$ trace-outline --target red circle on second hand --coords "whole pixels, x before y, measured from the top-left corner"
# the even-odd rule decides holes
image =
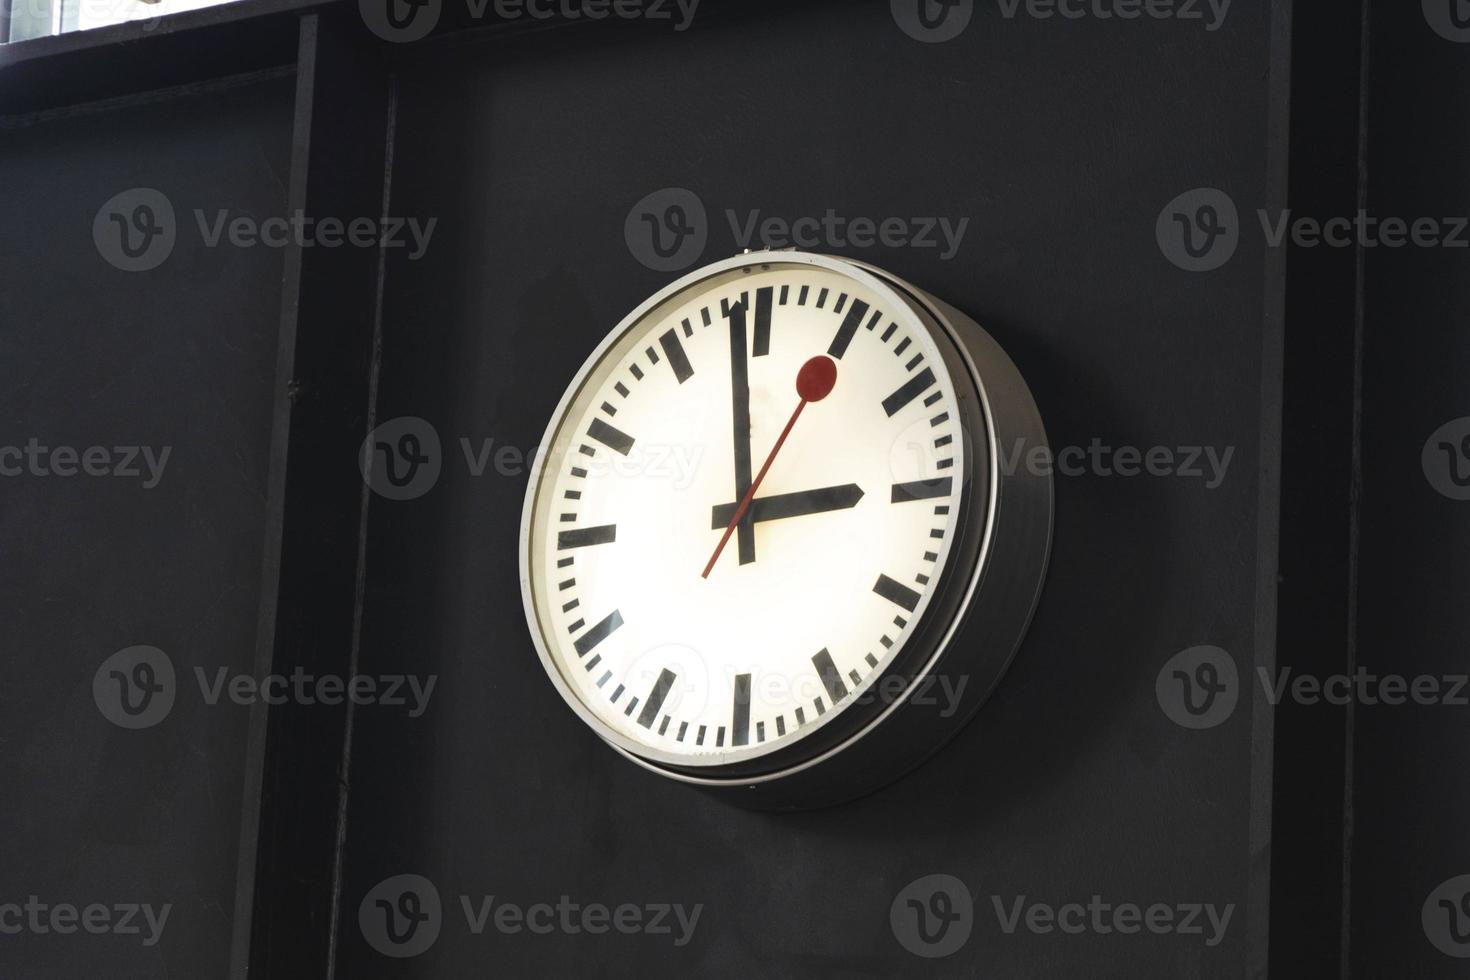
[[[824,355],[819,355],[809,359],[801,368],[796,379],[796,387],[798,395],[803,401],[814,402],[824,399],[834,388],[837,375],[837,367],[834,360]]]

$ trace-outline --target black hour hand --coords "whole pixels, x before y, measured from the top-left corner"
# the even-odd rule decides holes
[[[805,491],[754,498],[746,517],[757,523],[853,508],[865,494],[855,483]],[[712,529],[722,529],[728,526],[738,506],[738,502],[714,506],[712,513]]]

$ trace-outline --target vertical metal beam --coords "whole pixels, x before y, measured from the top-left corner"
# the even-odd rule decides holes
[[[295,241],[285,251],[269,489],[270,501],[256,661],[257,674],[349,676],[353,674],[367,493],[358,468],[358,448],[370,428],[374,338],[377,321],[380,248],[312,248]],[[231,965],[232,977],[328,976],[351,705],[289,703],[283,705],[257,705],[252,716]],[[346,10],[339,9],[301,18],[291,173],[285,206],[286,217],[380,218],[384,191],[389,78],[373,44]]]

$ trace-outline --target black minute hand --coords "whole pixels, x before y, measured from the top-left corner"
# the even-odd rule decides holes
[[[855,483],[803,491],[755,498],[749,510],[755,522],[763,522],[850,509],[860,501],[865,493]],[[712,528],[717,529],[727,526],[736,511],[737,502],[714,506],[712,513]]]
[[[730,335],[735,495],[736,502],[744,499],[753,480],[752,469],[749,377],[748,372],[748,343],[746,329],[746,311],[743,302],[730,305],[728,314]],[[754,514],[748,512],[742,519],[737,528],[738,561],[741,566],[755,561]],[[727,515],[726,524],[734,514],[733,508]]]

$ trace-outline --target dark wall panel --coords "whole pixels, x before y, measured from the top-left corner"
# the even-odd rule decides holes
[[[253,665],[266,509],[265,490],[280,303],[281,252],[270,248],[206,247],[193,210],[259,218],[283,214],[288,173],[292,78],[278,75],[87,111],[56,114],[0,130],[0,185],[7,189],[7,218],[0,232],[0,447],[0,543],[7,679],[0,691],[0,903],[115,907],[139,902],[170,909],[159,942],[141,917],[142,935],[38,934],[4,935],[0,970],[5,976],[220,977],[228,968],[249,708],[204,696],[194,671],[249,673]],[[164,257],[151,271],[124,271],[112,221],[103,215],[100,247],[93,239],[94,217],[113,196],[138,187],[161,192],[174,210],[172,251],[161,236],[141,258]],[[6,450],[104,447],[90,465],[127,468],[121,447],[148,447],[163,464],[156,480],[139,455],[139,477],[71,475],[79,461],[48,453],[35,468]],[[153,700],[132,688],[131,704],[150,706],[137,717],[121,711],[115,668],[133,682],[136,663],[114,663],[94,677],[114,653],[141,644],[163,651],[174,680],[153,653]],[[113,208],[130,220],[139,197]]]
[[[418,719],[380,706],[356,712],[340,932],[339,975],[450,977],[491,969],[507,975],[902,975],[919,965],[889,930],[889,905],[908,882],[933,872],[958,876],[975,898],[975,934],[935,975],[1237,977],[1262,965],[1261,771],[1251,767],[1256,701],[1248,692],[1218,727],[1188,731],[1160,710],[1154,683],[1173,654],[1204,643],[1227,650],[1243,683],[1272,660],[1270,606],[1257,613],[1259,567],[1274,571],[1275,508],[1269,489],[1277,421],[1267,272],[1277,260],[1253,231],[1255,209],[1270,206],[1272,24],[1260,6],[1237,5],[1219,31],[1181,22],[1010,20],[986,3],[965,35],[944,45],[919,44],[897,28],[886,4],[819,3],[720,10],[685,33],[613,26],[441,47],[399,71],[391,212],[440,222],[426,255],[389,254],[378,420],[422,416],[444,446],[438,483],[420,498],[371,504],[361,670],[439,675],[430,710]],[[624,221],[636,201],[666,186],[694,190],[710,215],[707,262],[739,251],[725,214],[968,217],[971,225],[953,259],[936,250],[831,248],[888,267],[972,314],[1008,348],[1033,385],[1055,446],[1209,447],[1234,453],[1224,479],[1060,477],[1053,568],[1032,633],[994,700],[956,741],[904,782],[843,808],[790,816],[743,812],[642,772],[617,758],[576,722],[545,679],[523,625],[515,556],[525,473],[472,475],[460,440],[531,453],[563,388],[591,348],[629,309],[672,277],[643,267],[624,244]],[[460,900],[705,905],[692,941],[679,947],[667,936],[471,934]],[[1084,902],[1233,905],[1225,935],[1043,935],[1002,931],[992,902]],[[1162,255],[1154,224],[1170,200],[1200,186],[1225,190],[1247,223],[1230,262],[1210,273],[1183,272]],[[405,873],[429,878],[444,905],[439,939],[417,958],[387,961],[362,940],[358,905],[381,880]]]
[[[1351,915],[1354,976],[1462,977],[1470,950],[1470,859],[1467,719],[1465,638],[1470,632],[1470,563],[1470,235],[1462,229],[1470,208],[1465,162],[1470,156],[1470,137],[1464,124],[1470,103],[1470,30],[1452,26],[1463,5],[1374,3],[1366,171],[1369,212],[1377,218],[1428,219],[1459,246],[1378,248],[1365,252],[1361,472],[1362,527],[1358,602],[1360,630],[1356,667],[1372,677],[1433,678],[1433,703],[1365,704],[1357,708]]]

